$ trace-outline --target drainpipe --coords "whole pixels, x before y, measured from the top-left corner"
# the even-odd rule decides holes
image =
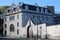
[[[41,37],[42,31],[42,27],[40,27],[40,39]]]
[[[37,25],[37,40],[38,38],[38,23],[36,23]],[[38,20],[37,18],[36,22]]]
[[[47,39],[47,25],[46,28],[46,34],[45,38]]]

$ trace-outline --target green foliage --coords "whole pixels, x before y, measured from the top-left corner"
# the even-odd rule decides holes
[[[3,21],[0,17],[0,32],[4,31],[3,30]]]
[[[2,14],[1,10],[0,13],[1,14]]]
[[[0,14],[3,14],[6,9],[10,7],[11,6],[1,6],[0,9]],[[0,18],[0,33],[3,32],[3,19]]]
[[[1,6],[0,9],[1,13],[3,14],[6,9],[10,7],[11,6]]]

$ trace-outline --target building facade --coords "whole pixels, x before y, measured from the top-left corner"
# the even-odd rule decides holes
[[[54,12],[54,7],[53,6],[39,7],[38,5],[29,5],[29,4],[19,3],[19,5],[16,6],[12,6],[9,8],[7,8],[4,15],[4,23],[3,26],[4,28],[3,29],[4,29],[3,33],[5,36],[9,36],[9,37],[31,37],[34,36],[33,34],[35,34],[35,37],[36,35],[41,35],[41,31],[40,32],[38,30],[40,30],[42,28],[42,35],[44,35],[42,36],[44,38],[43,36],[45,36],[46,35],[46,26],[53,25],[56,23],[54,22],[54,15],[53,15],[55,12]],[[42,26],[41,24],[43,24]],[[45,25],[44,27],[43,25]],[[44,24],[44,23],[46,23]],[[45,24],[46,24],[46,25]],[[37,29],[36,28],[37,28]],[[38,32],[39,32],[39,33]]]

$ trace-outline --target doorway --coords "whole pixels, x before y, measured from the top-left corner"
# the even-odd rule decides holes
[[[27,38],[29,38],[29,30],[30,26],[28,26],[27,29]]]
[[[7,31],[5,29],[5,37],[7,35]]]

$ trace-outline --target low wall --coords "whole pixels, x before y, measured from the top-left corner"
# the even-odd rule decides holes
[[[47,34],[49,38],[58,39],[60,39],[60,25],[53,25],[51,26],[47,26]]]

